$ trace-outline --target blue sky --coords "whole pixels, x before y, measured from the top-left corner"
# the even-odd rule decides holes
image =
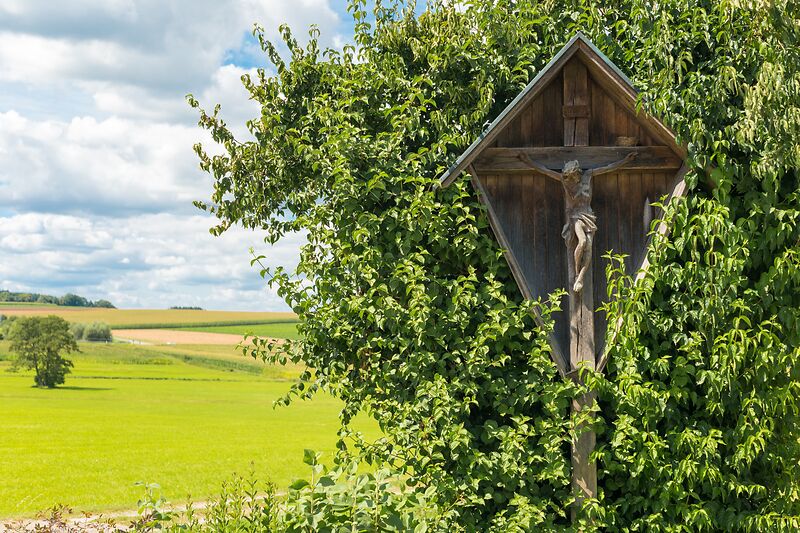
[[[302,235],[270,248],[264,245],[258,234],[237,229],[215,239],[207,231],[214,221],[192,207],[192,200],[209,198],[212,178],[199,170],[192,146],[197,141],[209,143],[207,135],[196,126],[196,116],[183,99],[191,92],[208,108],[220,102],[226,122],[243,135],[245,121],[258,112],[240,84],[240,75],[265,63],[250,33],[256,21],[275,39],[279,23],[288,23],[300,37],[311,23],[320,26],[323,44],[337,47],[348,41],[352,25],[342,0],[171,0],[74,0],[66,3],[37,0],[4,0],[0,5],[0,288],[57,294],[75,292],[92,299],[106,298],[123,308],[160,308],[176,305],[197,305],[211,309],[283,310],[283,301],[269,291],[250,262],[250,246],[268,257],[268,264],[294,266]]]

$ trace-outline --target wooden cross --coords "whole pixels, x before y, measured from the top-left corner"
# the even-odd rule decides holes
[[[562,233],[568,252],[568,271],[570,311],[570,346],[571,378],[580,381],[578,373],[582,366],[595,369],[593,304],[592,289],[593,285],[591,265],[593,257],[593,235],[597,231],[596,218],[591,206],[592,181],[594,177],[613,172],[623,167],[636,158],[637,153],[630,153],[620,160],[604,166],[583,170],[578,160],[565,162],[562,172],[556,172],[533,160],[524,152],[519,154],[520,159],[533,169],[560,182],[564,189],[566,221]],[[595,446],[595,434],[583,427],[577,427],[578,435],[572,445],[573,477],[573,487],[579,506],[587,497],[595,497],[597,493],[597,478],[595,465],[588,458]],[[573,401],[573,411],[577,413],[593,404],[594,398],[589,393]]]
[[[607,361],[607,348],[602,346],[606,328],[604,317],[594,312],[606,298],[605,280],[592,246],[628,255],[626,271],[639,279],[647,264],[645,253],[651,221],[655,216],[651,204],[663,197],[683,196],[686,150],[676,142],[674,134],[655,118],[637,111],[636,93],[627,77],[583,35],[578,34],[569,42],[440,178],[441,186],[447,186],[467,169],[522,295],[528,299],[545,298],[555,290],[566,288],[569,296],[568,315],[555,314],[555,331],[549,336],[553,359],[561,375],[580,382],[580,368],[602,371]],[[590,459],[597,438],[589,425],[578,426],[572,444],[572,483],[576,501],[572,518],[587,498],[597,497],[597,468]],[[573,400],[572,413],[580,413],[594,405],[594,395],[586,394]],[[656,231],[667,231],[662,222]],[[593,265],[599,278],[594,280]]]

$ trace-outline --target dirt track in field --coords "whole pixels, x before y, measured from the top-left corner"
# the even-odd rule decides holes
[[[157,344],[186,344],[227,345],[235,345],[239,343],[243,340],[243,335],[219,333],[213,333],[193,331],[183,331],[160,329],[113,329],[112,333],[115,339],[136,341]]]

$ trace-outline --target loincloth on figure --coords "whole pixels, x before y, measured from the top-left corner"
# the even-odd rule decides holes
[[[589,239],[592,237],[593,233],[597,231],[596,218],[593,212],[589,211],[579,211],[570,214],[569,223],[564,225],[562,232],[562,238],[568,240],[575,237],[574,226],[579,219],[584,225],[584,231]]]

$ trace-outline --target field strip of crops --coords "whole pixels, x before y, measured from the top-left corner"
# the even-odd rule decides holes
[[[288,312],[250,312],[172,309],[164,310],[85,308],[76,307],[5,305],[0,302],[0,315],[16,316],[56,315],[77,323],[104,322],[113,327],[129,329],[160,329],[190,327],[232,326],[295,322],[297,316]]]
[[[118,340],[129,340],[138,341],[156,344],[194,344],[217,345],[235,345],[243,341],[243,335],[220,333],[210,333],[198,331],[188,331],[164,329],[117,329],[112,330],[114,338]]]

